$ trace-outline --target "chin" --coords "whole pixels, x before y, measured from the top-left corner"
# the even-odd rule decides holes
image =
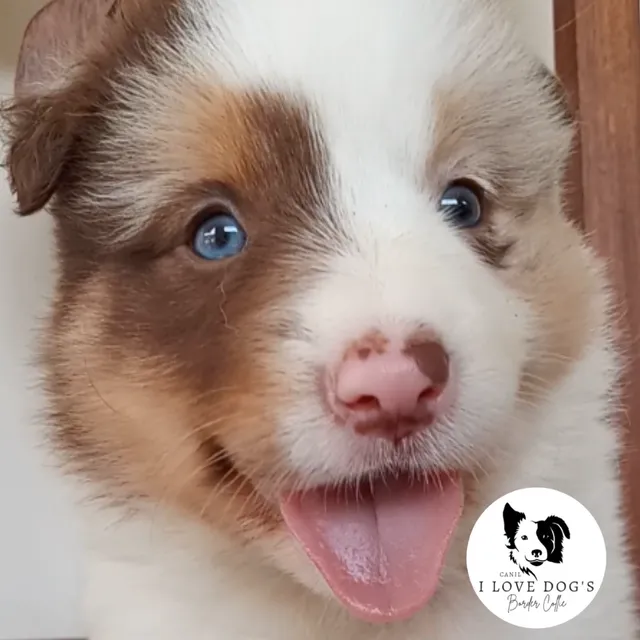
[[[635,626],[617,468],[618,438],[614,424],[620,368],[606,277],[598,259],[563,213],[560,185],[571,146],[572,126],[557,80],[516,38],[496,2],[468,0],[316,1],[92,0],[54,0],[33,19],[25,35],[13,99],[2,108],[8,136],[6,164],[20,215],[46,210],[55,222],[59,282],[40,348],[52,443],[65,471],[84,487],[88,562],[87,619],[92,640],[323,639],[525,638],[525,630],[506,626],[481,606],[470,587],[465,568],[466,543],[473,524],[490,502],[517,488],[548,486],[580,499],[600,523],[608,545],[608,578],[588,613],[547,634],[547,638],[630,640]]]

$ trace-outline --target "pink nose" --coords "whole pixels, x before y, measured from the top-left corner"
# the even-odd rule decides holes
[[[385,345],[381,349],[379,341],[376,349],[361,343],[351,348],[335,374],[332,405],[335,413],[360,434],[386,438],[396,442],[428,426],[434,419],[439,410],[440,400],[449,380],[449,358],[441,344],[433,339],[423,339],[419,341],[413,341],[401,348]]]

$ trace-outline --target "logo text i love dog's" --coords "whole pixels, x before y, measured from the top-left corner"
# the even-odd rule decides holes
[[[567,622],[585,610],[595,597],[601,585],[606,570],[606,551],[604,539],[596,521],[583,505],[570,496],[554,490],[542,488],[530,488],[516,491],[501,498],[489,506],[479,518],[470,537],[467,552],[467,567],[472,585],[479,598],[490,611],[503,620],[519,627],[538,629],[554,627]]]

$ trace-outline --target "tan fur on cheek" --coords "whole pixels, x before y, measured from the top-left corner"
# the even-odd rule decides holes
[[[46,350],[48,369],[48,388],[52,401],[53,441],[72,471],[89,478],[95,483],[96,493],[117,502],[141,498],[175,507],[231,533],[252,537],[279,525],[279,516],[257,492],[247,473],[259,479],[273,469],[274,450],[271,441],[271,425],[265,407],[227,390],[236,386],[232,377],[227,388],[213,389],[206,399],[195,393],[174,371],[145,354],[119,353],[116,345],[105,344],[102,307],[110,283],[98,279],[86,285],[86,291],[67,312],[72,320],[57,323]],[[251,372],[244,372],[244,382],[259,384]],[[242,461],[237,466],[233,455]]]
[[[512,221],[509,232],[517,238],[508,265],[498,274],[517,294],[528,302],[534,314],[533,334],[535,339],[530,346],[529,360],[522,381],[522,394],[533,398],[552,386],[563,377],[577,359],[581,357],[589,341],[605,320],[606,302],[603,298],[601,277],[598,262],[585,247],[582,235],[552,209],[558,204],[549,203],[550,210],[536,212],[529,219]]]

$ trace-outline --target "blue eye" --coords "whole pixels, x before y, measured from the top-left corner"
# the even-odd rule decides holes
[[[226,259],[237,255],[244,249],[247,238],[246,233],[234,217],[230,214],[218,213],[204,220],[197,229],[193,241],[193,250],[200,257],[206,260],[215,261]]]
[[[447,187],[440,200],[440,208],[444,215],[447,221],[460,228],[469,228],[477,226],[482,221],[483,215],[482,196],[481,189],[475,185],[463,183],[453,183]]]

